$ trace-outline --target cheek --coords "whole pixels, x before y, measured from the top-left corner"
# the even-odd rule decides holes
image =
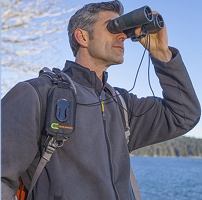
[[[101,50],[102,46],[100,44],[96,43],[91,43],[89,46],[88,51],[89,49],[89,54],[93,57],[94,57],[99,54],[99,53]]]
[[[90,42],[89,47],[89,53],[93,56],[100,55],[100,56],[106,53],[106,51],[109,45],[106,44],[108,43],[106,43],[101,39],[94,39]]]

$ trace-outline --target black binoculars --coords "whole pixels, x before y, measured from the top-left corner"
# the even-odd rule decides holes
[[[132,41],[137,41],[142,37],[146,36],[149,33],[154,33],[160,30],[164,27],[164,22],[163,17],[159,14],[152,14],[152,11],[149,6],[145,6],[140,8],[123,15],[117,18],[116,18],[108,23],[107,28],[111,33],[118,33],[123,32],[128,36],[126,37],[131,38]],[[138,37],[135,33],[135,29],[140,26],[142,30],[142,35]]]

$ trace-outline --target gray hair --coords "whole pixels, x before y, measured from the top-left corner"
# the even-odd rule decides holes
[[[112,11],[117,13],[120,15],[122,15],[124,10],[123,6],[119,0],[115,0],[113,1],[97,3],[93,3],[87,4],[77,11],[71,18],[69,22],[68,29],[69,42],[73,52],[73,55],[76,57],[79,47],[80,46],[76,40],[74,36],[74,33],[77,28],[80,28],[86,31],[88,31],[90,39],[93,39],[93,26],[97,21],[99,16],[99,12],[102,11]]]

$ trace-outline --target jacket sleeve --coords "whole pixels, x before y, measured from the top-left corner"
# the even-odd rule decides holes
[[[163,90],[163,98],[152,97],[148,97],[139,99],[133,94],[128,94],[127,98],[128,104],[130,123],[131,133],[129,145],[129,150],[131,151],[138,148],[157,143],[171,139],[182,135],[186,133],[192,129],[198,122],[200,118],[201,111],[199,102],[196,95],[190,79],[180,54],[177,49],[170,47],[171,50],[174,56],[173,59],[168,62],[162,62],[152,57],[152,61],[155,68],[156,75],[158,76],[160,84]]]
[[[2,199],[5,200],[13,199],[15,195],[19,185],[18,179],[22,174],[29,166],[37,153],[38,149],[38,143],[40,134],[40,103],[38,95],[36,91],[33,86],[26,82],[21,82],[23,83],[19,83],[6,94],[2,101],[1,109],[2,113],[2,161],[1,165],[2,169],[1,177],[2,189]]]

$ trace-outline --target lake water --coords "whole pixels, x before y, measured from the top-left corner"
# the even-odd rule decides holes
[[[202,200],[202,158],[186,158],[156,157],[131,157],[131,164],[135,174],[141,194],[143,200]]]

